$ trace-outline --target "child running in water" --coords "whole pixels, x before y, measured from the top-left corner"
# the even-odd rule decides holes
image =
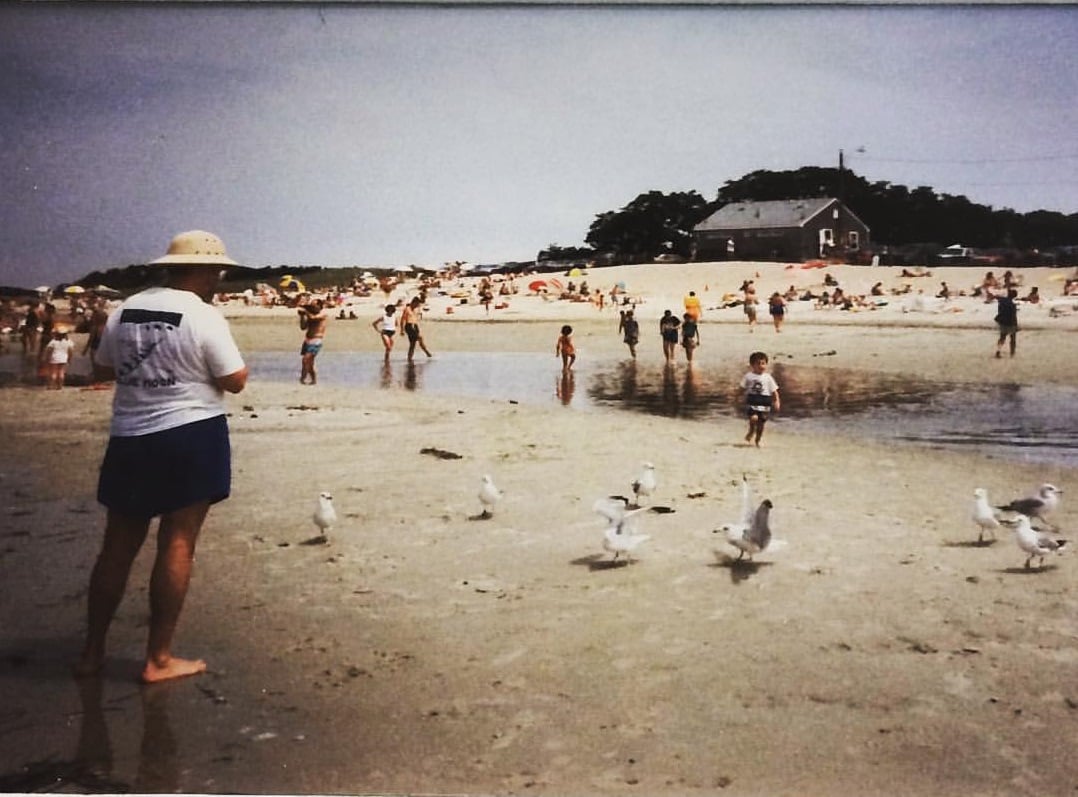
[[[765,424],[772,409],[776,412],[780,410],[780,403],[779,387],[771,374],[767,373],[769,358],[765,353],[758,351],[749,355],[750,370],[741,380],[740,387],[746,391],[746,398],[748,422],[748,431],[745,437],[745,442],[751,442],[755,437],[755,445],[759,448]]]
[[[571,369],[576,360],[575,349],[571,336],[573,331],[571,326],[565,324],[561,329],[561,333],[557,341],[556,346],[555,355],[562,357],[563,367],[563,371],[567,372]]]

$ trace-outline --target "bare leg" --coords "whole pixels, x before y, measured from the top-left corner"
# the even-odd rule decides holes
[[[150,583],[150,604],[151,610],[150,629],[146,660],[141,680],[148,683],[195,674],[207,669],[203,660],[187,660],[171,656],[171,645],[190,580],[197,537],[210,505],[204,502],[168,513],[162,517],[158,533],[157,553]]]
[[[75,674],[79,676],[91,675],[99,671],[104,660],[106,637],[113,618],[123,596],[131,567],[147,535],[150,519],[128,517],[109,510],[106,525],[103,546],[92,572],[89,587],[86,640],[81,657],[74,667]]]

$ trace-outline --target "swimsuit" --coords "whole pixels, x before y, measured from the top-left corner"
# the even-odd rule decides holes
[[[301,346],[301,355],[308,355],[306,354],[317,355],[320,351],[323,344],[323,338],[310,338],[305,340]]]

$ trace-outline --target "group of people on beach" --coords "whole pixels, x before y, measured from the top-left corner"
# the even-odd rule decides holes
[[[378,334],[384,349],[384,362],[388,364],[399,325],[408,340],[407,361],[413,363],[416,347],[420,348],[428,357],[434,356],[425,343],[420,329],[421,309],[424,299],[420,296],[415,296],[408,303],[386,304],[383,309],[383,315],[373,321],[372,326]],[[316,298],[298,308],[299,327],[306,333],[300,347],[301,363],[300,384],[317,385],[316,358],[322,349],[328,321],[324,300]],[[401,309],[399,320],[397,315],[398,305]]]
[[[100,471],[96,498],[107,510],[103,544],[90,576],[85,643],[74,672],[81,677],[99,673],[104,663],[107,633],[126,589],[129,574],[154,518],[159,518],[157,546],[150,583],[150,621],[141,677],[147,683],[203,673],[205,661],[174,656],[172,643],[191,578],[196,543],[210,506],[230,496],[231,458],[224,394],[244,391],[249,373],[223,315],[210,305],[227,268],[234,265],[219,237],[200,230],[174,236],[166,254],[148,265],[165,273],[164,284],[132,295],[102,324],[94,346],[95,377],[115,384],[110,436]],[[748,425],[745,442],[759,446],[771,413],[781,410],[780,387],[768,370],[769,357],[760,350],[749,356],[749,369],[739,381]],[[371,323],[383,341],[387,363],[399,325],[409,340],[409,362],[418,346],[430,357],[419,328],[422,297],[413,297],[399,312],[396,304],[385,305],[383,316]],[[659,323],[666,363],[672,363],[679,339],[690,362],[699,342],[700,303],[691,291],[680,319],[667,309]],[[301,383],[316,384],[315,360],[324,340],[327,320],[324,303],[316,299],[298,311],[303,330]],[[1008,339],[1013,357],[1017,327],[1016,288],[999,298],[996,321],[1000,329],[997,358]],[[572,326],[563,325],[554,348],[567,375],[577,361]],[[635,359],[640,325],[631,309],[622,313],[619,330]]]
[[[25,314],[21,319],[18,332],[22,347],[24,363],[30,368],[36,369],[37,376],[47,389],[61,390],[66,382],[68,366],[75,355],[75,342],[69,338],[72,331],[87,331],[89,336],[81,354],[89,354],[92,362],[107,318],[106,303],[104,299],[98,299],[87,305],[71,300],[68,314],[80,327],[75,330],[72,322],[66,321],[52,302],[33,300],[28,303]]]

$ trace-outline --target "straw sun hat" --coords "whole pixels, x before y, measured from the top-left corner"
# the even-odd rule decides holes
[[[148,264],[162,266],[177,265],[238,266],[236,262],[227,256],[223,241],[218,236],[205,231],[196,230],[181,233],[172,238],[166,255],[152,261]]]

